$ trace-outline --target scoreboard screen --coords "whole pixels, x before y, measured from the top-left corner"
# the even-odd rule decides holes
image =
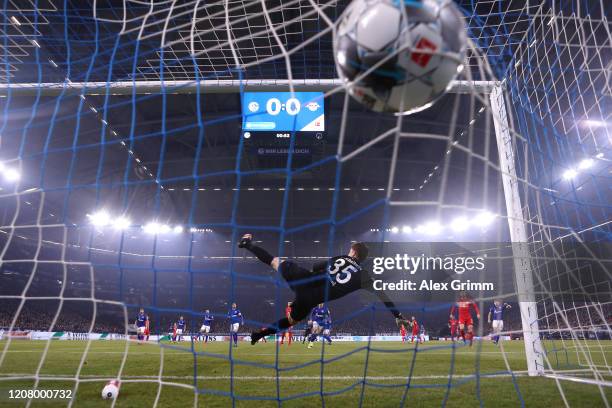
[[[259,131],[268,132],[284,131],[289,132],[324,132],[325,128],[324,119],[324,96],[322,92],[270,92],[244,92],[242,102],[242,131],[255,132]]]

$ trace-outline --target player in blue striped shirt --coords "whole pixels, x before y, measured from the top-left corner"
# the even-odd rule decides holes
[[[139,312],[136,319],[135,323],[137,330],[137,337],[140,343],[143,340],[149,326],[149,319],[147,315],[145,313],[143,308],[140,308]]]
[[[182,335],[184,332],[186,328],[186,323],[183,316],[180,316],[180,317],[176,325],[176,333],[177,341],[181,342],[182,338]]]
[[[494,335],[492,337],[494,344],[498,344],[502,330],[503,330],[504,322],[503,322],[505,310],[511,308],[511,305],[502,301],[498,299],[494,301],[494,304],[490,307],[488,315],[488,321],[492,326],[493,331]]]
[[[311,333],[309,340],[308,348],[312,348],[314,342],[323,329],[324,323],[330,316],[330,312],[328,308],[322,303],[321,303],[311,311],[311,320],[313,323],[312,335]]]
[[[210,313],[210,310],[206,309],[203,316],[202,321],[202,325],[200,329],[200,332],[201,336],[204,336],[204,342],[208,342],[210,330],[211,330],[211,326],[214,319],[214,315]]]
[[[234,348],[238,346],[238,334],[239,326],[244,323],[243,317],[240,311],[237,307],[236,303],[232,303],[231,309],[228,313],[228,317],[230,321],[230,337],[231,335],[230,343],[233,339],[234,344]]]

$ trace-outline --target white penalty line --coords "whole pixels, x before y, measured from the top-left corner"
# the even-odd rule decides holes
[[[38,376],[25,374],[11,373],[6,374],[0,374],[0,381],[32,379],[59,381],[76,381],[80,382],[89,381],[104,381],[115,378],[111,376],[83,375],[77,378],[68,376],[54,375],[42,375]],[[276,381],[277,379],[283,381],[320,381],[322,376],[233,376],[224,375],[220,376],[197,376],[197,380],[229,380],[233,378],[234,381]],[[340,380],[353,381],[365,379],[367,381],[387,381],[408,380],[410,376],[323,376],[324,380],[336,381]],[[179,376],[165,375],[160,378],[159,376],[122,376],[118,379],[123,382],[140,382],[144,381],[157,382],[162,382],[165,380],[193,380],[195,376]],[[447,375],[428,375],[424,376],[412,376],[410,380],[443,379],[448,379]],[[488,377],[510,377],[512,374],[504,373],[485,375]],[[456,374],[452,378],[467,378],[476,377],[476,375]],[[522,376],[527,374],[527,372],[513,373],[517,376]]]
[[[502,352],[501,350],[491,351],[462,350],[457,348],[454,354],[525,354],[525,351],[506,351]],[[95,351],[89,350],[87,354],[110,354],[149,355],[160,355],[159,351],[154,352],[140,351],[130,351],[126,352],[122,351]],[[174,348],[170,350],[164,350],[166,353],[171,350],[173,358],[177,354],[184,354],[189,353],[189,358],[195,353],[207,352],[219,354],[219,351],[207,351],[207,349],[197,350],[196,348],[193,353],[190,348],[180,349]],[[42,353],[44,349],[34,349],[32,350],[7,350],[3,353]],[[85,351],[62,350],[48,350],[49,354],[55,353],[66,354],[83,354]],[[310,350],[303,353],[287,353],[279,350],[278,356],[310,356]],[[276,356],[278,353],[253,353],[249,352],[247,356]],[[403,351],[400,349],[393,349],[384,349],[370,350],[370,352],[380,355],[385,353],[379,350],[390,351]],[[432,348],[431,351],[435,350],[435,354],[452,354],[452,350],[436,350]],[[331,353],[325,352],[324,356],[332,356],[343,355],[347,353]],[[430,350],[426,348],[419,348],[419,352],[426,352]],[[413,352],[413,349],[405,349],[406,352]],[[363,348],[362,353],[368,350]],[[321,350],[315,350],[317,353]],[[236,353],[235,349],[234,354]]]
[[[107,381],[113,379],[118,379],[123,382],[148,382],[163,383],[167,380],[189,380],[193,381],[195,377],[199,380],[228,380],[232,379],[235,381],[276,381],[277,379],[281,381],[320,381],[322,376],[230,376],[226,375],[212,376],[196,376],[185,375],[181,376],[171,375],[156,376],[152,375],[125,375],[118,378],[111,376],[89,375],[80,375],[78,378],[73,376],[51,375],[35,375],[20,373],[0,373],[0,381],[23,380],[34,379],[50,381],[69,381],[84,382]],[[361,381],[363,380],[370,381],[425,380],[448,379],[449,375],[398,376],[330,376],[324,375],[324,381],[339,381]],[[528,371],[523,370],[510,373],[505,372],[495,373],[483,373],[479,375],[473,374],[453,374],[452,379],[481,378],[505,378],[513,376],[519,377],[528,376]],[[590,373],[589,369],[577,369],[573,370],[562,371],[567,374],[572,373],[577,375]],[[559,375],[559,371],[544,376],[550,376]]]

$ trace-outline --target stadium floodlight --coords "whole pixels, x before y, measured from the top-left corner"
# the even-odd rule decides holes
[[[578,168],[582,170],[587,169],[592,167],[594,163],[593,159],[587,158],[588,159],[583,159],[579,164]]]
[[[486,227],[493,223],[495,217],[496,216],[488,211],[484,211],[475,216],[473,220],[474,224],[480,227]]]
[[[104,210],[100,210],[90,215],[89,216],[91,224],[97,227],[101,227],[106,226],[111,222],[110,217],[108,213]]]
[[[143,228],[146,233],[152,234],[156,234],[160,232],[160,224],[159,224],[156,222],[149,222],[151,223],[147,223]]]
[[[163,225],[160,225],[159,230],[160,233],[166,233],[170,232],[171,229],[169,225],[165,224],[161,224]]]
[[[131,222],[128,218],[124,217],[120,217],[113,221],[113,225],[114,229],[119,230],[124,230],[130,227],[131,223]]]
[[[397,226],[393,226],[390,230],[391,233],[395,234],[399,232],[399,228]]]
[[[456,232],[461,232],[467,230],[469,226],[469,222],[466,217],[458,217],[453,220],[451,224],[451,229]]]
[[[14,169],[10,168],[5,168],[4,171],[4,176],[6,180],[12,182],[17,181],[20,177],[20,175],[18,171]]]
[[[182,233],[183,231],[183,227],[179,225],[178,225],[173,228],[173,232],[179,234],[177,233]]]
[[[402,232],[406,234],[408,234],[412,232],[412,227],[408,225],[406,225],[402,227]]]
[[[423,226],[424,227],[423,232],[428,235],[436,235],[440,233],[442,229],[442,227],[438,222],[434,221],[430,221]]]
[[[595,156],[597,159],[602,159],[604,157],[604,153],[603,152],[601,152],[599,153]]]
[[[578,172],[574,169],[567,169],[563,174],[563,178],[566,180],[571,180],[575,178],[578,174]]]

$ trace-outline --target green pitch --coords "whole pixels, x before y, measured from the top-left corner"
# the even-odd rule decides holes
[[[324,398],[326,407],[350,407],[358,405],[363,394],[363,405],[369,407],[399,406],[404,397],[406,406],[418,407],[441,406],[446,397],[448,407],[492,406],[496,408],[521,406],[519,392],[528,407],[563,407],[561,389],[570,406],[595,408],[605,406],[604,398],[612,401],[612,388],[544,378],[527,377],[523,343],[515,341],[503,343],[504,353],[488,342],[468,347],[450,348],[448,342],[430,342],[415,349],[415,345],[384,342],[372,343],[370,353],[366,351],[367,343],[336,343],[323,349],[321,342],[310,350],[300,343],[281,347],[277,358],[275,345],[270,343],[253,346],[245,342],[230,350],[235,364],[229,362],[230,349],[227,342],[194,343],[195,355],[191,350],[191,343],[161,347],[156,344],[141,345],[116,341],[93,341],[90,346],[80,370],[75,402],[77,407],[110,406],[110,402],[101,399],[100,392],[106,381],[117,376],[127,349],[127,356],[123,365],[123,381],[117,403],[119,407],[149,407],[158,399],[158,406],[192,406],[194,402],[194,374],[201,393],[198,397],[199,407],[228,407],[233,399],[220,393],[233,391],[238,407],[279,407],[276,401],[252,401],[240,399],[246,397],[285,398],[305,393],[309,396],[283,401],[282,407],[320,407]],[[30,389],[34,383],[33,376],[39,368],[46,342],[20,340],[11,342],[0,369],[0,407],[25,406],[27,402],[9,399],[9,389]],[[39,373],[41,389],[71,389],[87,345],[87,341],[52,341]],[[574,348],[562,348],[562,343],[547,342],[548,358],[561,369],[583,370],[587,368]],[[606,367],[612,359],[612,342],[585,341],[581,343],[601,371],[610,372]],[[67,406],[67,401],[56,400],[36,400],[31,406]],[[590,378],[587,372],[576,371],[584,378]],[[275,364],[281,369],[278,381]],[[0,342],[0,353],[4,348],[6,342]],[[509,370],[517,374],[514,378],[508,374]],[[567,347],[576,343],[566,342]]]

